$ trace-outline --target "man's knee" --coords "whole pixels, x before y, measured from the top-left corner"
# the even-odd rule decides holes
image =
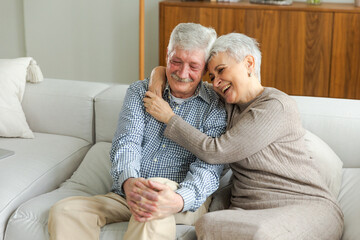
[[[77,205],[80,206],[84,204],[85,203],[80,203],[81,199],[81,198],[76,196],[74,197],[69,197],[61,200],[56,203],[50,208],[49,217],[50,218],[54,217],[67,213],[67,214],[72,213],[73,213],[76,211],[74,210],[79,211],[81,209],[75,209]]]

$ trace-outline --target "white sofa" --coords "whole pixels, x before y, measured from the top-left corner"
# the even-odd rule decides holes
[[[46,79],[43,84],[26,88],[26,101],[24,105],[25,113],[31,128],[36,132],[36,137],[33,141],[41,141],[44,134],[39,132],[53,133],[40,143],[41,149],[36,149],[18,144],[23,139],[0,139],[0,146],[6,148],[14,148],[16,155],[6,159],[9,163],[16,158],[25,158],[10,167],[0,162],[1,180],[4,172],[7,176],[6,181],[12,184],[8,186],[0,180],[1,187],[6,186],[7,194],[12,195],[5,213],[1,212],[0,225],[5,232],[4,240],[21,240],[26,239],[43,240],[48,239],[47,220],[49,208],[56,202],[68,196],[77,195],[89,196],[109,192],[112,182],[109,172],[110,167],[109,154],[112,138],[116,128],[118,115],[128,85],[117,85]],[[357,138],[360,136],[360,100],[351,100],[309,97],[296,97],[305,127],[320,137],[334,150],[344,163],[343,178],[340,194],[338,198],[345,216],[344,240],[353,240],[360,239],[360,164],[360,144]],[[31,151],[35,154],[39,152],[43,154],[39,164],[43,167],[52,161],[52,151],[59,153],[63,151],[69,151],[69,155],[73,154],[69,148],[74,146],[73,142],[78,142],[79,148],[85,147],[80,156],[70,164],[52,163],[52,167],[48,167],[47,173],[38,173],[38,177],[22,176],[18,179],[15,175],[37,170],[33,170],[33,162],[36,158],[25,159],[29,154],[24,152]],[[87,99],[89,111],[94,112],[94,119],[87,114],[78,112],[81,104],[76,104],[75,91],[69,90],[74,98],[73,102],[68,102],[69,95],[66,90],[58,94],[56,101],[51,101],[51,95],[45,94],[38,96],[38,92],[51,92],[57,89],[67,89],[69,85],[74,86],[80,86],[84,87],[84,92],[79,93],[79,99]],[[113,223],[102,228],[100,239],[112,240],[121,239],[127,227],[127,223]],[[192,226],[177,225],[177,239],[197,239]],[[225,204],[220,202],[224,195],[221,189],[215,196],[211,207],[212,211]],[[70,179],[61,184],[58,189],[53,190],[75,170],[82,157],[94,141],[94,144]],[[52,136],[67,135],[63,145],[52,144]],[[24,184],[25,181],[36,187],[36,191],[23,197],[21,192],[32,192],[32,187]],[[43,124],[39,121],[49,114],[56,123],[50,121]],[[230,173],[229,171],[222,180],[221,186],[225,189]],[[41,104],[51,106],[51,113],[46,113]],[[72,118],[70,113],[79,114],[77,118]],[[60,109],[67,114],[59,114],[56,109]],[[56,145],[57,149],[52,149],[51,145]],[[8,198],[1,194],[0,199]],[[67,124],[76,126],[67,128]],[[54,178],[58,180],[49,184]],[[24,185],[21,190],[16,187]],[[19,166],[22,172],[17,173]],[[8,220],[11,211],[13,213]],[[64,103],[59,102],[62,98]]]
[[[96,95],[108,88],[110,84],[69,81],[52,79],[45,79],[43,83],[33,84],[27,83],[22,105],[28,122],[35,135],[35,139],[5,138],[0,138],[0,147],[14,151],[14,155],[0,160],[0,240],[3,239],[7,222],[10,216],[20,204],[36,196],[53,190],[72,175],[79,165],[95,140],[94,129],[94,99]]]

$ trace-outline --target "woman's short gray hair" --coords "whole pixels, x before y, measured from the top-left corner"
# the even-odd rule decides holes
[[[239,62],[243,61],[246,56],[250,55],[254,57],[255,63],[255,74],[261,82],[260,72],[261,62],[261,53],[258,46],[259,46],[258,42],[254,39],[243,34],[239,33],[229,33],[218,38],[213,45],[212,49],[211,49],[208,61],[210,61],[212,57],[220,52],[225,52],[235,59],[238,63]]]
[[[208,59],[211,47],[215,41],[217,36],[216,31],[212,28],[205,27],[199,24],[193,23],[179,23],[173,30],[171,34],[167,50],[170,54],[174,49],[176,47],[188,51],[197,50],[199,49],[204,50],[205,54],[204,62]]]

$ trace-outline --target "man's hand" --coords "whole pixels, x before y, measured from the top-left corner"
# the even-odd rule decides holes
[[[162,97],[162,93],[165,88],[166,80],[166,68],[162,66],[158,66],[153,69],[151,73],[150,78],[148,90],[152,92],[157,95],[157,96]]]
[[[165,101],[160,97],[153,93],[149,91],[147,91],[143,100],[147,112],[151,115],[157,120],[166,124],[170,121],[170,120],[175,114],[172,110],[168,103]]]
[[[143,222],[147,221],[153,216],[150,212],[145,210],[140,207],[138,203],[139,203],[143,200],[144,204],[150,205],[153,203],[152,202],[146,199],[142,199],[141,195],[138,193],[144,190],[137,187],[136,184],[141,182],[146,183],[146,180],[143,178],[128,178],[123,184],[123,188],[126,196],[126,200],[129,207],[130,211],[133,215],[136,221]],[[150,189],[146,192],[151,192],[152,190]],[[151,199],[151,197],[148,198]]]
[[[159,219],[164,218],[179,212],[183,209],[184,203],[182,197],[178,194],[173,191],[170,187],[164,184],[149,180],[145,181],[139,181],[134,184],[141,190],[132,196],[137,200],[141,198],[141,201],[137,202],[137,205],[143,212],[152,214],[150,215],[152,216],[147,218],[147,221],[155,219]]]

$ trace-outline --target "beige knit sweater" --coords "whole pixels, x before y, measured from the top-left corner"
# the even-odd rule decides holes
[[[315,161],[311,159],[305,147],[304,137],[305,131],[302,126],[296,103],[288,95],[274,88],[265,88],[262,94],[249,103],[236,105],[227,104],[228,124],[226,133],[218,138],[209,137],[196,129],[177,116],[172,117],[165,130],[165,136],[181,145],[201,159],[212,164],[229,163],[233,171],[232,206],[247,209],[264,209],[293,204],[309,204],[313,202],[322,203],[336,209],[342,217],[341,211],[336,201],[332,196],[320,175]]]

